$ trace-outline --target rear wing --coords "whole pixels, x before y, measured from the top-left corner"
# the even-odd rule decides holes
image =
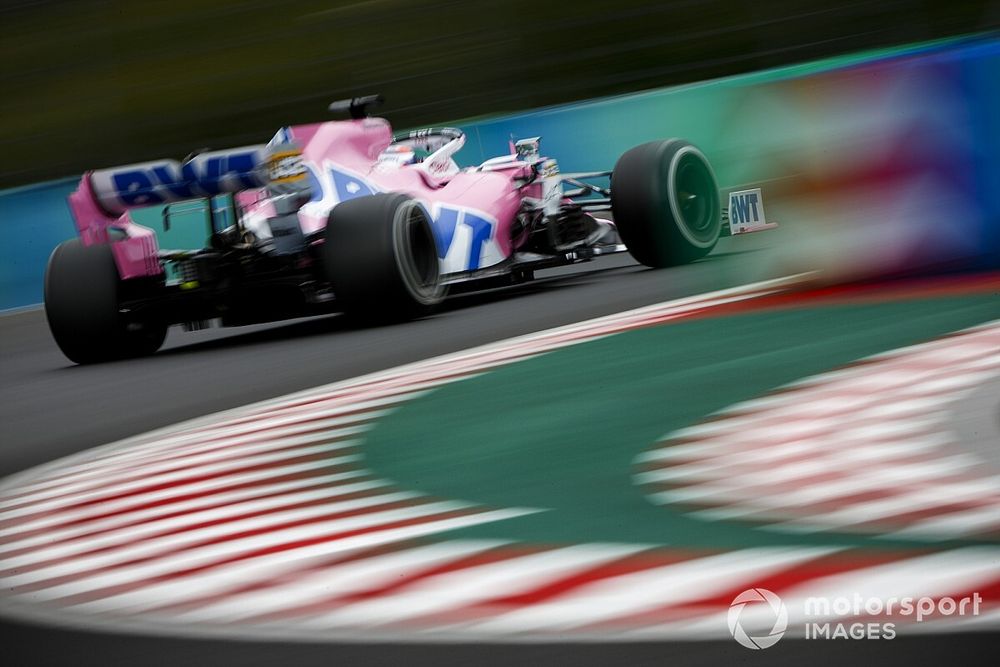
[[[130,209],[201,199],[208,199],[216,195],[264,187],[267,183],[267,169],[260,168],[268,158],[267,145],[259,145],[197,154],[179,163],[172,160],[161,160],[96,170],[84,174],[76,190],[68,198],[68,204],[81,240],[86,245],[105,243],[110,245],[121,279],[161,275],[163,271],[158,255],[156,236],[152,230],[134,223],[128,213]]]
[[[90,173],[89,186],[101,209],[111,215],[119,215],[132,208],[210,197],[216,195],[266,186],[267,177],[261,167],[266,161],[266,145],[257,145],[197,154],[179,163],[173,160],[161,160],[97,170]]]

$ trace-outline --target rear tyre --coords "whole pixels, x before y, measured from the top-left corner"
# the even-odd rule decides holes
[[[678,139],[644,143],[624,153],[617,162],[611,175],[611,202],[614,219],[623,242],[636,260],[648,266],[659,268],[691,262],[708,254],[716,245],[721,229],[721,207],[717,182],[710,164],[704,154],[688,142]]]
[[[121,284],[110,246],[103,244],[84,246],[78,239],[61,243],[50,256],[46,270],[44,288],[45,311],[51,332],[58,346],[69,359],[79,364],[94,363],[128,357],[152,354],[160,348],[166,335],[167,323],[154,321],[141,321],[123,316],[119,311],[119,297]]]
[[[326,229],[323,256],[326,275],[344,312],[365,320],[395,321],[413,318],[425,314],[444,298],[446,291],[442,283],[436,245],[429,219],[423,207],[405,194],[387,193],[362,197],[337,204],[331,212]]]

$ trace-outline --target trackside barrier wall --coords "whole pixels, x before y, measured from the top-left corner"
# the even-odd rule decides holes
[[[76,232],[65,198],[74,190],[79,179],[74,177],[4,191],[0,192],[0,310],[14,308],[39,303],[42,299],[44,269],[49,255],[58,243],[74,236]]]
[[[712,161],[723,190],[762,186],[770,219],[780,219],[791,232],[782,243],[778,258],[789,271],[825,267],[847,277],[911,271],[1000,267],[1000,37],[990,36],[893,49],[703,83],[460,123],[469,136],[458,162],[468,165],[507,151],[509,139],[542,135],[543,152],[559,159],[563,172],[608,169],[625,149],[643,142],[675,135],[699,145]],[[68,179],[0,192],[0,310],[41,302],[45,261],[54,246],[75,233],[64,199],[77,180]],[[159,210],[152,210],[137,219],[159,231]]]

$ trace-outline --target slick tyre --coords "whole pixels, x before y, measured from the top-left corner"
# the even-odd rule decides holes
[[[624,153],[617,162],[611,175],[611,202],[613,215],[622,240],[633,257],[642,264],[658,268],[688,263],[707,255],[716,245],[721,229],[721,207],[717,182],[710,163],[701,151],[680,138],[642,144]]]
[[[345,313],[363,320],[381,322],[400,321],[424,315],[444,298],[446,291],[441,279],[440,267],[435,240],[429,219],[423,207],[405,194],[386,193],[352,199],[335,206],[329,217],[322,254],[325,271],[337,299]]]
[[[78,239],[61,243],[50,256],[45,273],[44,290],[45,311],[50,330],[58,346],[69,359],[79,364],[86,364],[151,354],[160,348],[166,335],[167,324],[156,321],[142,321],[123,315],[119,309],[120,280],[110,247],[105,244],[83,245]]]

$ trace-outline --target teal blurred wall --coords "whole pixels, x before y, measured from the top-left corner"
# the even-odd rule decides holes
[[[735,77],[466,123],[470,140],[460,157],[470,164],[505,151],[509,137],[542,136],[542,151],[558,158],[564,171],[608,169],[625,148],[658,138],[679,136],[698,144],[713,162],[722,190],[762,186],[769,218],[782,221],[795,228],[781,262],[789,270],[823,269],[840,278],[993,267],[1000,265],[1000,41],[995,34],[962,40],[948,40]]]
[[[42,300],[42,284],[45,264],[50,253],[59,242],[74,235],[75,230],[65,198],[74,190],[78,179],[70,178],[2,191],[0,191],[0,310],[25,306],[38,303]]]

